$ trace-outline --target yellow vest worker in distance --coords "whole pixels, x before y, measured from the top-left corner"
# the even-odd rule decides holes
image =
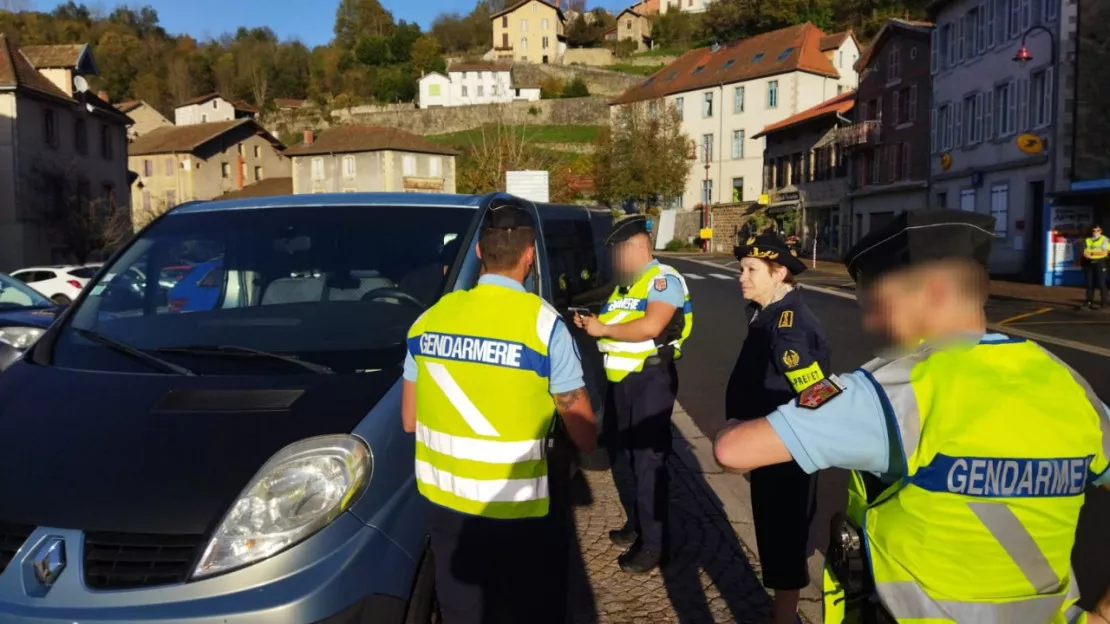
[[[826,622],[930,622],[1039,624],[1089,621],[1077,604],[1078,588],[1069,566],[1086,485],[1110,485],[1110,413],[1085,380],[1043,348],[1030,341],[987,332],[984,308],[990,289],[985,268],[994,236],[993,217],[949,209],[901,213],[890,226],[868,234],[849,252],[846,263],[861,292],[866,327],[886,335],[895,350],[852,373],[821,380],[765,418],[722,431],[715,445],[717,460],[728,470],[744,471],[793,459],[807,472],[833,467],[852,470],[847,513],[835,521],[824,574]],[[1110,600],[1104,600],[1105,615],[1110,615]]]
[[[617,438],[610,448],[613,462],[628,461],[635,480],[635,492],[625,511],[628,519],[624,527],[610,532],[610,539],[619,546],[630,548],[618,558],[621,569],[630,573],[645,573],[660,565],[664,548],[664,524],[667,514],[666,458],[671,450],[671,419],[678,383],[674,360],[681,357],[681,345],[691,332],[693,320],[689,294],[685,281],[677,271],[653,259],[645,216],[633,216],[618,222],[606,242],[613,252],[614,267],[622,285],[615,289],[599,317],[575,315],[575,323],[598,339],[613,398]]]
[[[405,431],[416,433],[415,473],[419,492],[433,503],[430,523],[431,543],[436,565],[436,590],[445,624],[501,622],[564,622],[567,530],[561,521],[567,511],[551,507],[546,444],[557,412],[572,440],[583,451],[591,451],[596,442],[596,425],[577,351],[565,324],[552,306],[522,287],[535,257],[535,231],[530,214],[516,207],[492,208],[480,234],[477,250],[484,272],[474,289],[449,293],[424,313],[410,329],[404,376],[402,410]]]
[[[1100,226],[1096,225],[1092,228],[1092,235],[1084,240],[1083,261],[1087,279],[1087,285],[1085,306],[1094,309],[1093,295],[1096,288],[1100,293],[1100,308],[1104,308],[1108,305],[1107,298],[1107,280],[1108,264],[1110,264],[1110,240],[1104,235]]]

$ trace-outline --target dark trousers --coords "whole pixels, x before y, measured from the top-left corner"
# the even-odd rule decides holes
[[[1093,303],[1093,296],[1096,289],[1100,292],[1100,303],[1104,306],[1108,305],[1107,296],[1107,267],[1108,261],[1104,259],[1096,261],[1088,261],[1085,268],[1087,278],[1086,303]]]
[[[635,486],[631,497],[624,501],[629,527],[639,532],[641,549],[660,552],[664,550],[665,523],[668,513],[668,496],[666,460],[672,449],[671,417],[678,387],[678,377],[672,362],[648,367],[638,373],[633,373],[612,387],[616,420],[615,448],[611,449],[614,463],[625,462],[633,475]]]
[[[444,624],[516,624],[522,622],[549,624],[564,624],[566,617],[568,538],[567,528],[553,504],[552,512],[547,518],[518,520],[499,520],[466,515],[433,505],[430,524],[431,542],[436,564],[436,589]]]
[[[816,504],[816,475],[808,475],[794,461],[752,470],[750,477],[752,506],[757,545],[763,573],[763,583],[766,588],[779,591],[799,590],[809,585],[809,578],[807,561],[809,533]]]

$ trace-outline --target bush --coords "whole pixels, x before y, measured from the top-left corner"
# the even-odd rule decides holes
[[[673,252],[698,250],[699,248],[693,244],[679,238],[675,238],[668,242],[664,247],[664,251]]]
[[[563,88],[561,95],[562,98],[570,98],[585,97],[590,95],[588,88],[584,81],[580,78],[576,77]]]
[[[565,88],[565,83],[557,78],[550,77],[541,81],[540,86],[542,99],[550,99],[559,98]]]
[[[538,107],[534,106],[530,106],[527,112],[530,116],[537,116],[540,114],[540,110]]]
[[[619,40],[606,42],[606,45],[612,52],[616,58],[627,58],[634,54],[639,49],[636,40],[629,38]]]

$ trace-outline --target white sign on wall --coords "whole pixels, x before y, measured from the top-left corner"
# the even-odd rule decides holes
[[[535,202],[549,202],[549,172],[540,170],[534,171],[506,171],[506,193]]]

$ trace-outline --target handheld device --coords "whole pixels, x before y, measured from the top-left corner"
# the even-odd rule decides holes
[[[588,308],[571,306],[567,309],[572,313],[584,316],[590,316],[594,314]]]

